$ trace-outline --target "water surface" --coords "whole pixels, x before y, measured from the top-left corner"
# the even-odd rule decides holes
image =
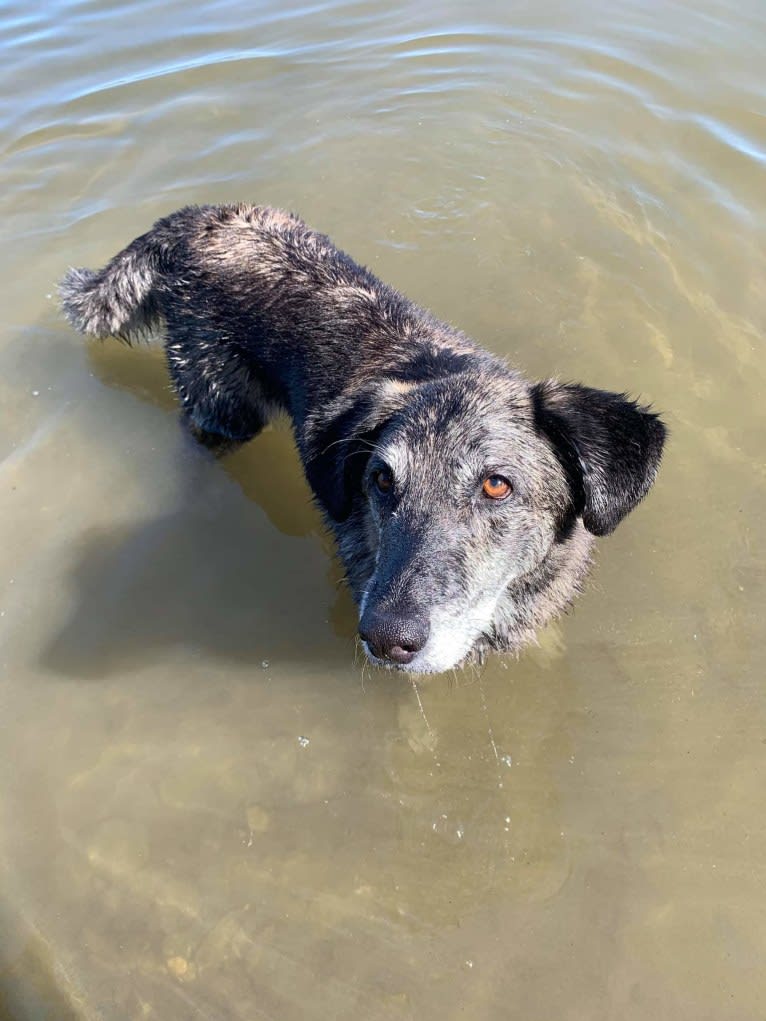
[[[766,697],[764,693],[764,349],[766,197],[766,13],[761,3],[518,2],[256,3],[3,3],[0,114],[3,312],[0,346],[0,1017],[11,1019],[243,1019],[749,1021],[766,1017]],[[187,202],[263,201],[296,210],[379,274],[534,377],[558,376],[642,395],[665,412],[672,436],[657,489],[601,549],[592,580],[576,609],[521,658],[417,684],[355,663],[354,613],[285,428],[272,429],[220,465],[183,443],[160,351],[84,342],[62,323],[51,295],[67,265],[99,265],[159,216]]]

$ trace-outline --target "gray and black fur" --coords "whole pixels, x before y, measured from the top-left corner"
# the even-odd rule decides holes
[[[554,381],[533,384],[387,285],[293,215],[261,206],[187,207],[159,221],[98,272],[72,268],[61,284],[61,304],[70,323],[85,334],[129,338],[164,324],[169,371],[190,430],[207,447],[226,450],[255,436],[276,412],[288,413],[309,484],[334,534],[360,611],[360,633],[371,661],[423,673],[441,671],[495,649],[517,649],[574,599],[586,574],[593,537],[608,534],[647,493],[658,469],[666,430],[657,416],[621,395]],[[501,477],[513,487],[505,500],[487,498],[481,484],[489,477]]]

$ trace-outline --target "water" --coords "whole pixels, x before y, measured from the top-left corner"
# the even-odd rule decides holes
[[[766,698],[762,690],[766,580],[763,526],[766,90],[763,73],[766,15],[762,3],[517,2],[234,4],[60,2],[3,4],[0,108],[3,322],[0,338],[0,762],[0,1016],[4,1019],[489,1019],[749,1021],[766,1015]],[[533,376],[556,375],[641,394],[665,412],[672,436],[657,489],[601,549],[595,575],[576,609],[521,658],[417,684],[355,664],[354,615],[285,429],[272,430],[219,466],[183,444],[159,351],[86,343],[63,325],[50,295],[67,265],[99,265],[160,215],[188,202],[251,200],[293,208],[382,276]]]

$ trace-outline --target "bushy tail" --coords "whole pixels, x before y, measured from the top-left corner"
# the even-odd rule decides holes
[[[77,267],[70,269],[59,285],[60,305],[70,324],[82,333],[101,338],[115,336],[129,343],[136,336],[149,331],[159,316],[155,287],[159,271],[159,254],[150,232],[138,238],[116,256],[99,272]]]

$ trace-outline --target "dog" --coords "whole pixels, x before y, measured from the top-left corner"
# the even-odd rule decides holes
[[[483,659],[490,650],[518,651],[548,622],[570,606],[587,576],[594,537],[609,534],[649,491],[659,467],[666,431],[658,415],[620,394],[552,380],[533,383],[386,284],[292,214],[270,208],[241,204],[186,207],[159,221],[100,270],[70,269],[59,287],[63,313],[82,334],[128,341],[164,324],[168,368],[188,429],[201,444],[220,454],[252,439],[275,414],[287,412],[309,485],[333,533],[359,612],[359,632],[366,655],[376,665],[419,673],[436,673]]]

